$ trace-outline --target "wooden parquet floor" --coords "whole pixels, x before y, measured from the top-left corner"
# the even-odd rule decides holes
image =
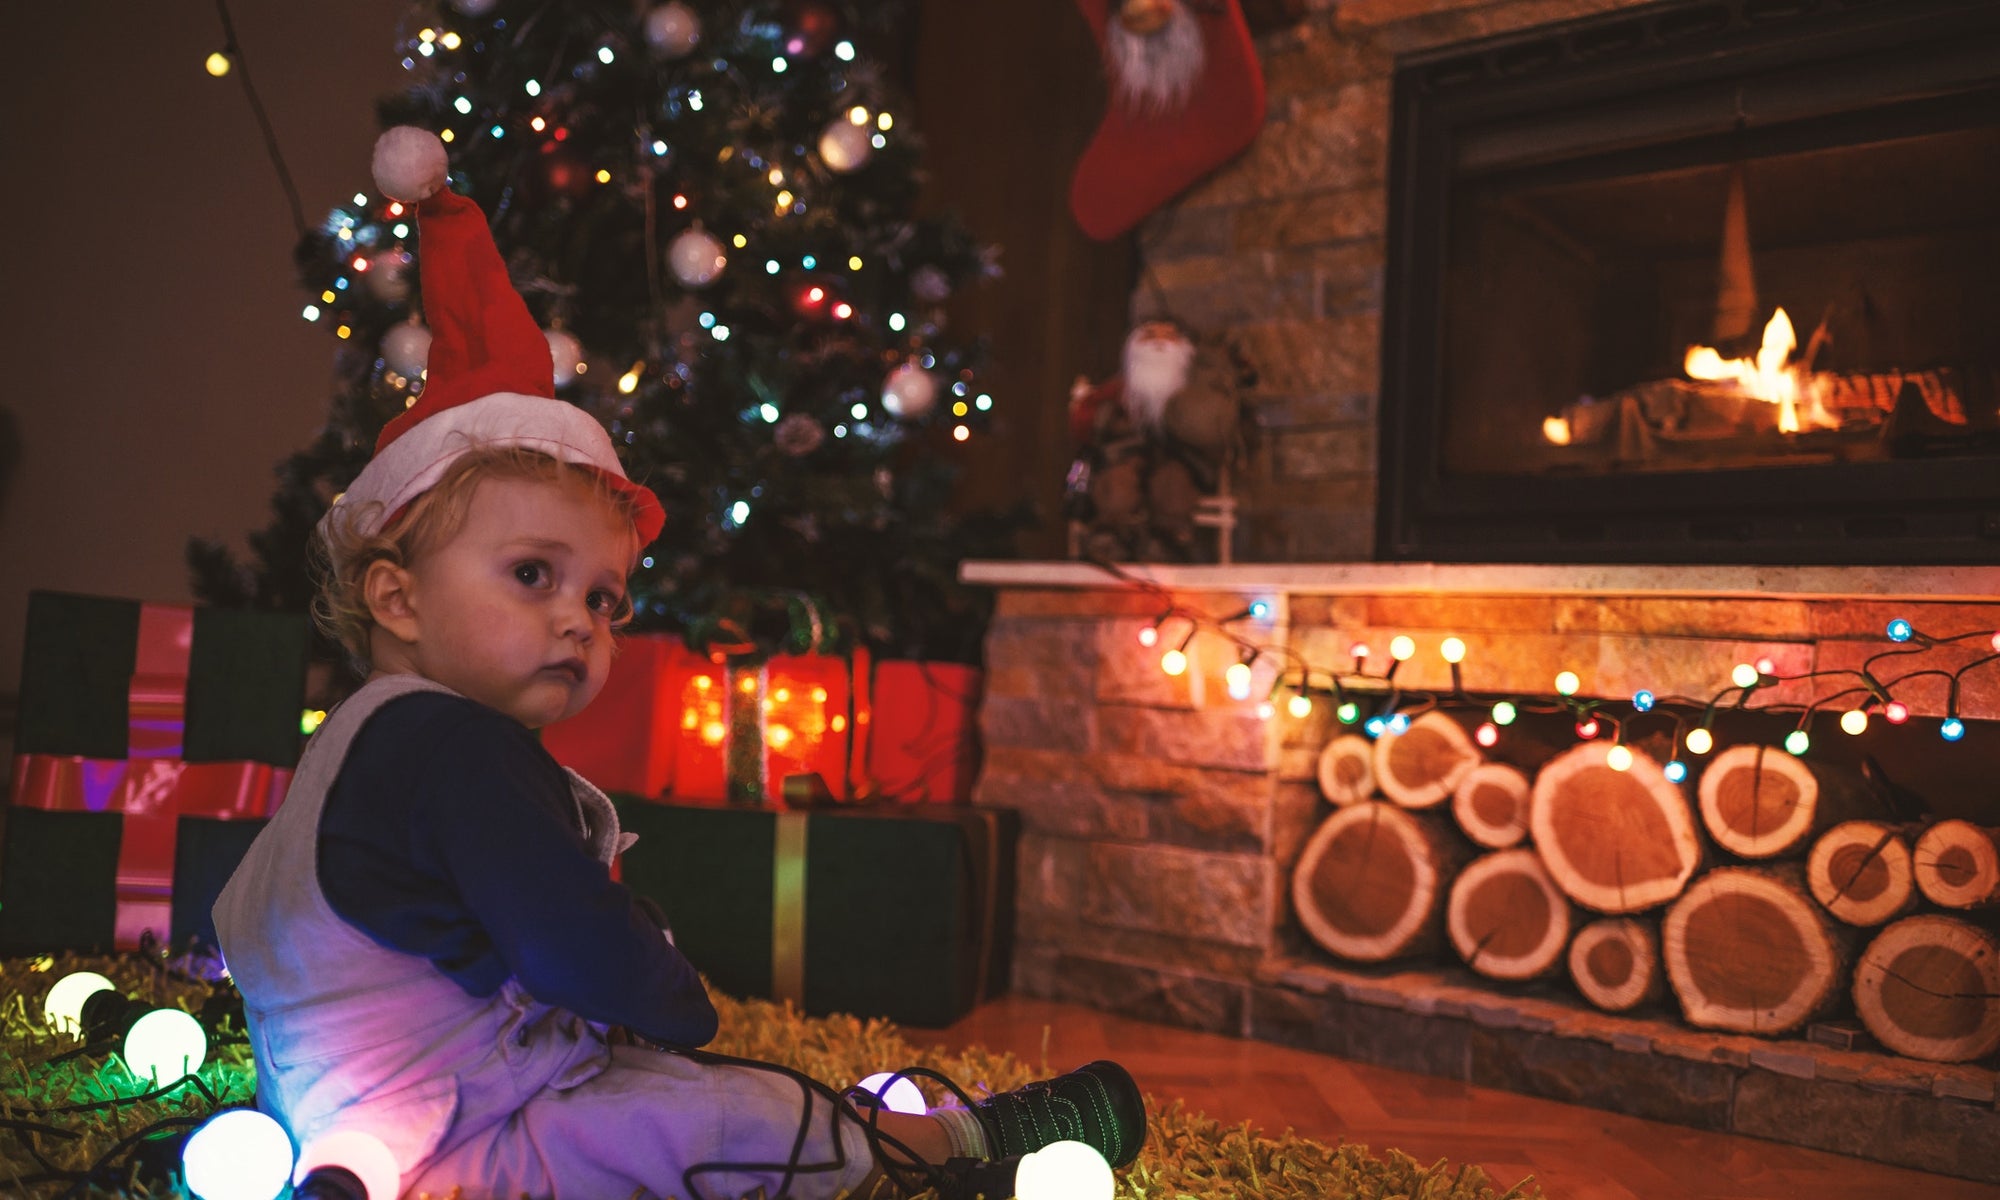
[[[1695,1130],[1266,1044],[1153,1024],[1069,1004],[1011,996],[990,1002],[945,1031],[906,1030],[912,1041],[949,1046],[981,1044],[1060,1071],[1102,1056],[1122,1062],[1150,1094],[1184,1099],[1190,1108],[1231,1124],[1247,1120],[1274,1132],[1290,1126],[1305,1137],[1402,1150],[1425,1162],[1440,1158],[1479,1164],[1504,1187],[1532,1174],[1552,1200],[2000,1200],[1999,1187],[1751,1138]]]

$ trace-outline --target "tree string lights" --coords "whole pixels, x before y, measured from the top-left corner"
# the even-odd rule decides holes
[[[1959,710],[1961,681],[1968,671],[2000,660],[2000,631],[1981,630],[1941,637],[1925,634],[1904,617],[1889,621],[1884,633],[1892,647],[1871,655],[1859,667],[1781,674],[1769,657],[1734,667],[1729,684],[1705,699],[1637,690],[1627,702],[1580,696],[1582,681],[1574,671],[1562,670],[1552,680],[1553,695],[1479,699],[1466,691],[1461,667],[1467,647],[1458,636],[1443,637],[1437,650],[1452,674],[1449,690],[1406,689],[1395,681],[1399,668],[1417,653],[1416,640],[1405,634],[1392,638],[1385,668],[1370,670],[1374,652],[1364,641],[1349,645],[1350,663],[1332,666],[1309,662],[1289,643],[1260,641],[1242,628],[1244,622],[1267,620],[1272,607],[1261,599],[1220,619],[1174,599],[1170,590],[1104,562],[1091,563],[1119,581],[1161,599],[1160,613],[1140,629],[1137,641],[1146,650],[1169,644],[1159,663],[1164,674],[1177,677],[1190,670],[1189,650],[1200,633],[1227,640],[1236,656],[1224,673],[1231,700],[1247,701],[1253,671],[1260,661],[1276,666],[1269,691],[1255,709],[1261,720],[1274,718],[1281,698],[1290,717],[1301,720],[1313,714],[1316,697],[1330,701],[1339,724],[1357,727],[1371,739],[1405,730],[1412,719],[1434,709],[1486,710],[1472,737],[1483,748],[1492,748],[1523,713],[1569,716],[1578,740],[1610,739],[1606,763],[1614,770],[1628,770],[1634,760],[1626,742],[1648,723],[1667,726],[1677,755],[1662,768],[1670,782],[1684,782],[1690,770],[1678,751],[1699,758],[1714,749],[1713,727],[1720,711],[1797,714],[1796,724],[1783,740],[1784,750],[1799,757],[1811,750],[1814,717],[1838,710],[1837,727],[1851,737],[1865,733],[1874,714],[1892,726],[1907,723],[1912,711],[1894,690],[1917,679],[1945,679],[1948,693],[1938,736],[1948,742],[1960,742],[1967,729]],[[1951,670],[1931,666],[1893,675],[1879,664],[1940,647],[1984,641],[1993,650]],[[1758,695],[1780,685],[1815,680],[1843,680],[1849,685],[1803,702],[1752,703]]]

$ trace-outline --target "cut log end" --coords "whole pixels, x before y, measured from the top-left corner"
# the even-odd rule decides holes
[[[1981,1058],[2000,1048],[2000,937],[1960,919],[1937,913],[1909,917],[1888,926],[1863,952],[1856,967],[1853,988],[1856,1011],[1871,1033],[1886,1047],[1900,1054],[1934,1061],[1959,1062]]]
[[[1918,902],[1910,848],[1898,828],[1881,822],[1853,821],[1839,824],[1822,835],[1815,844],[1807,863],[1807,881],[1814,898],[1838,919],[1852,926],[1879,926],[1909,911]]]
[[[1720,868],[1700,878],[1668,910],[1662,926],[1662,954],[1674,992],[1689,1023],[1700,1027],[1773,1036],[1796,1030],[1838,998],[1844,944],[1825,915],[1804,892],[1796,865],[1782,872],[1772,868]]]
[[[1594,911],[1616,915],[1637,912],[1663,904],[1680,894],[1701,863],[1701,846],[1686,796],[1648,755],[1634,750],[1628,770],[1615,771],[1606,763],[1610,745],[1592,741],[1581,743],[1546,764],[1536,776],[1530,802],[1530,834],[1554,881],[1571,899]]]
[[[1483,757],[1463,728],[1454,719],[1434,710],[1417,717],[1403,733],[1384,733],[1374,744],[1374,770],[1377,787],[1394,803],[1409,809],[1429,809],[1449,799],[1462,777],[1480,763]]]
[[[1665,990],[1656,930],[1650,922],[1629,918],[1608,918],[1585,925],[1571,942],[1567,963],[1575,984],[1586,1000],[1603,1011],[1624,1012],[1662,996]]]
[[[1373,745],[1368,739],[1359,735],[1344,735],[1332,739],[1320,753],[1317,768],[1317,781],[1322,793],[1328,801],[1340,808],[1366,801],[1375,794],[1376,786],[1373,764]]]
[[[1519,844],[1527,837],[1531,786],[1527,776],[1515,767],[1499,763],[1482,763],[1466,773],[1452,793],[1452,811],[1461,828],[1473,842],[1490,849],[1506,849]]]
[[[1354,961],[1377,962],[1434,949],[1440,940],[1445,886],[1464,856],[1440,818],[1410,813],[1382,802],[1365,802],[1336,810],[1310,838],[1293,872],[1292,897],[1301,926],[1319,945],[1337,957]]]
[[[1942,821],[1926,830],[1918,840],[1913,853],[1915,880],[1923,895],[1942,907],[1963,909],[2000,905],[2000,829],[1982,827],[1960,819]]]
[[[1560,966],[1573,921],[1569,903],[1551,881],[1539,858],[1530,849],[1511,849],[1488,854],[1468,864],[1452,884],[1446,925],[1454,948],[1473,970],[1494,979],[1525,980],[1547,974]]]
[[[1702,773],[1698,790],[1700,814],[1705,827],[1720,846],[1744,858],[1761,859],[1777,857],[1805,845],[1815,834],[1843,820],[1861,816],[1872,808],[1872,797],[1860,775],[1823,764],[1812,764],[1771,746],[1743,744],[1721,751]]]

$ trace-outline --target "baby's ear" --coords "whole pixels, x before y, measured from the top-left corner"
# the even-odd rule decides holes
[[[403,642],[416,641],[417,620],[411,587],[412,581],[410,573],[402,567],[386,560],[378,560],[368,564],[362,582],[362,594],[373,622],[381,629]]]

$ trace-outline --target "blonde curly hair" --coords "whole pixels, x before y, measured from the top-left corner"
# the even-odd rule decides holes
[[[616,488],[605,474],[587,466],[565,462],[538,451],[514,445],[490,445],[468,450],[455,460],[439,482],[412,501],[377,533],[363,535],[355,530],[357,514],[321,523],[311,539],[310,556],[317,587],[310,614],[319,628],[343,647],[357,673],[365,676],[371,670],[370,637],[375,625],[364,594],[368,568],[379,561],[408,569],[425,554],[450,540],[463,526],[471,501],[480,483],[490,480],[521,480],[554,483],[581,483],[623,520],[635,523],[639,508],[632,493]],[[628,597],[613,618],[614,628],[623,627],[632,616]]]

